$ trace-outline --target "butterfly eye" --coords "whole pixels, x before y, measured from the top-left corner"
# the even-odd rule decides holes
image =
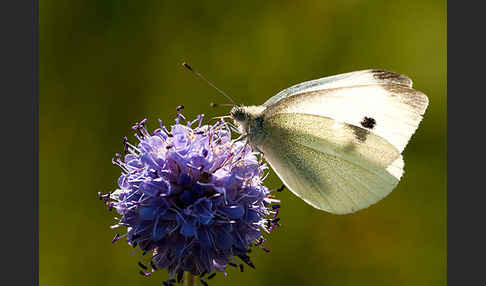
[[[230,112],[231,117],[235,120],[241,122],[247,121],[248,119],[248,113],[244,111],[241,107],[233,107]]]

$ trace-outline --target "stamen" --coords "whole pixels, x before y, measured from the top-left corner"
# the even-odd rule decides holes
[[[147,277],[151,275],[151,272],[145,272],[141,270],[138,272],[143,276]]]
[[[207,277],[208,280],[213,278],[216,274],[216,272],[213,273]]]
[[[151,259],[150,262],[150,264],[153,270],[157,270],[158,269],[153,261],[153,259]]]
[[[120,237],[120,236],[117,232],[116,234],[112,240],[112,243],[115,243]]]
[[[277,217],[277,216],[279,212],[279,208],[277,208],[273,216],[273,217]]]
[[[168,137],[173,137],[172,133],[168,131],[166,127],[164,126],[162,126],[162,130],[166,133]]]
[[[198,123],[198,127],[201,127],[202,122],[204,118],[204,114],[199,114],[201,115],[197,115],[199,116],[197,117],[199,121]]]
[[[182,281],[183,277],[183,272],[181,271],[177,273],[177,283],[180,283]]]
[[[144,263],[138,262],[138,265],[142,268],[146,270],[149,268],[143,264]]]

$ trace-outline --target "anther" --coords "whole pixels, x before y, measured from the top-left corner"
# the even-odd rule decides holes
[[[157,268],[153,261],[154,260],[150,260],[150,264],[153,270],[156,270]]]
[[[119,238],[120,236],[117,232],[115,236],[112,240],[112,243],[115,243]]]
[[[275,191],[280,192],[282,192],[284,190],[285,186],[283,185]]]
[[[183,272],[181,271],[177,273],[177,283],[180,283],[182,280],[183,276]]]
[[[143,264],[144,263],[138,262],[138,265],[142,268],[146,270],[149,268]]]
[[[184,109],[184,105],[180,105],[175,109],[179,112]]]
[[[207,277],[208,280],[213,278],[216,274],[215,272],[213,273]]]
[[[151,275],[151,273],[149,272],[145,272],[141,270],[138,272],[143,276],[147,277]]]

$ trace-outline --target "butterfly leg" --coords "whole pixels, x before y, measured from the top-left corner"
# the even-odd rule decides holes
[[[231,148],[233,147],[234,143],[247,139],[247,134],[241,134],[238,138],[234,139],[230,147]]]

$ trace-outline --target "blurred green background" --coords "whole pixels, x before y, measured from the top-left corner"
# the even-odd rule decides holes
[[[209,117],[227,114],[228,108],[211,109],[209,101],[222,103],[226,100],[181,67],[181,61],[188,61],[241,104],[260,104],[277,92],[293,84],[329,75],[369,68],[381,68],[409,75],[414,81],[414,87],[429,95],[430,104],[420,127],[405,150],[405,174],[397,189],[381,202],[356,214],[337,216],[316,210],[287,191],[282,193],[281,227],[270,238],[267,245],[273,252],[254,251],[252,257],[258,269],[242,272],[231,270],[227,279],[218,274],[210,285],[446,285],[446,1],[365,1],[357,0],[323,1],[146,1],[109,0],[61,1],[45,0],[40,2],[40,279],[40,285],[161,285],[167,274],[162,271],[147,279],[138,274],[138,255],[129,255],[132,249],[122,241],[112,246],[113,230],[108,229],[114,218],[97,198],[97,191],[107,192],[115,189],[120,170],[111,164],[113,154],[122,150],[122,135],[132,136],[131,124],[148,116],[150,127],[156,127],[158,117],[167,122],[175,118],[175,107],[180,104],[187,106],[184,113],[189,119],[203,112]],[[267,182],[270,187],[281,186],[273,171]]]

